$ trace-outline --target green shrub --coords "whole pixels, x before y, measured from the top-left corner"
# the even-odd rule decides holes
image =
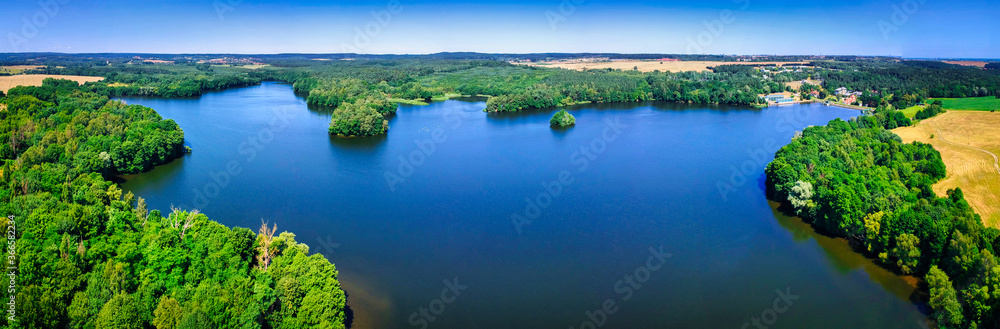
[[[561,110],[556,112],[550,120],[550,124],[553,126],[564,127],[575,125],[575,118],[565,110]]]

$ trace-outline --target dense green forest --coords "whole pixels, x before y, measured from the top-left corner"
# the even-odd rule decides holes
[[[335,107],[362,99],[390,100],[390,104],[401,101],[426,101],[462,95],[491,95],[486,111],[515,111],[590,102],[628,102],[654,100],[696,103],[759,106],[763,104],[757,95],[790,90],[783,83],[811,78],[823,80],[822,88],[806,85],[805,93],[818,88],[822,97],[840,87],[862,92],[859,103],[872,107],[892,105],[898,109],[911,106],[933,97],[1000,96],[1000,72],[930,61],[904,61],[874,58],[843,58],[839,61],[824,60],[811,62],[802,69],[790,70],[766,66],[760,71],[751,63],[744,65],[721,65],[708,72],[641,72],[629,70],[591,70],[586,72],[510,64],[502,60],[551,59],[565,58],[564,54],[547,54],[495,56],[487,54],[450,53],[419,56],[301,55],[261,56],[268,66],[251,68],[203,64],[188,57],[170,58],[178,62],[173,65],[137,63],[131,58],[80,59],[58,57],[45,67],[28,72],[35,73],[87,75],[105,77],[105,81],[87,84],[91,91],[108,96],[149,96],[180,97],[195,96],[207,91],[255,84],[265,80],[277,80],[294,84],[295,91],[304,95],[310,104]],[[724,58],[699,58],[703,60],[720,60]],[[331,58],[353,60],[314,60]],[[809,58],[785,58],[785,60],[800,60]],[[634,55],[641,59],[649,56]]]
[[[626,102],[656,100],[701,103],[716,103],[753,106],[761,103],[757,94],[786,90],[780,83],[763,81],[752,72],[744,71],[737,72],[727,71],[699,73],[689,72],[683,73],[594,70],[585,72],[514,65],[504,62],[475,60],[427,61],[405,60],[387,61],[351,61],[317,64],[283,70],[269,69],[261,70],[258,74],[271,74],[271,79],[293,82],[297,92],[308,93],[308,101],[313,104],[333,106],[367,97],[426,100],[454,95],[492,95],[487,104],[487,111],[513,111],[589,102]]]
[[[64,66],[51,65],[27,72],[45,74],[99,76],[106,78],[100,83],[87,83],[89,90],[110,97],[129,96],[187,97],[198,96],[207,91],[220,90],[228,88],[255,85],[262,81],[260,77],[252,76],[244,69],[229,67],[215,67],[205,64],[173,65],[139,65],[121,64],[112,66],[89,63]]]
[[[1000,328],[1000,264],[994,255],[1000,248],[1000,230],[985,227],[966,201],[960,188],[948,192],[946,197],[937,197],[930,187],[945,176],[946,170],[939,153],[928,144],[917,143],[903,144],[900,138],[887,129],[910,124],[898,111],[879,110],[876,114],[845,121],[837,119],[824,126],[808,128],[777,152],[775,160],[767,166],[766,175],[769,198],[780,201],[820,231],[848,239],[864,253],[905,274],[923,275],[929,287],[932,316],[940,328]]]
[[[814,77],[822,79],[827,90],[845,87],[851,90],[866,91],[874,91],[882,98],[896,97],[888,101],[894,104],[908,97],[913,99],[922,98],[956,98],[990,96],[1000,96],[1000,72],[933,61],[902,61],[900,62],[821,62],[817,64],[825,70],[818,70]],[[896,108],[902,108],[917,103],[911,100],[900,104]]]
[[[513,111],[587,102],[627,102],[652,100],[743,105],[759,105],[757,94],[786,90],[779,82],[763,81],[755,71],[721,69],[716,72],[697,73],[691,72],[683,73],[594,70],[586,72],[515,65],[495,60],[431,60],[395,59],[390,60],[342,61],[278,61],[267,67],[254,70],[190,63],[183,65],[142,65],[122,64],[113,66],[79,63],[37,69],[32,73],[85,75],[106,77],[103,82],[87,84],[91,91],[108,96],[159,96],[168,97],[195,96],[207,91],[254,84],[264,80],[277,80],[293,83],[295,91],[306,95],[308,103],[332,107],[366,98],[394,100],[424,100],[446,98],[450,95],[480,95],[493,96],[486,111]]]
[[[384,104],[389,102],[377,99],[368,98],[364,99],[359,99],[353,102],[344,104],[335,109],[333,113],[329,130],[331,134],[343,136],[354,136],[359,137],[381,135],[385,134],[388,129],[388,121],[384,119],[384,114],[378,111],[379,105],[374,105],[380,103]]]
[[[148,209],[144,199],[123,191],[108,179],[112,175],[140,172],[184,154],[184,132],[171,120],[163,120],[153,109],[116,102],[67,80],[47,80],[42,87],[16,87],[0,100],[7,110],[0,110],[0,137],[5,141],[0,152],[3,163],[0,178],[0,210],[11,217],[2,219],[5,227],[16,227],[16,278],[16,321],[0,318],[0,328],[343,328],[345,324],[345,296],[337,279],[337,269],[320,254],[309,255],[309,246],[296,242],[294,234],[284,232],[275,236],[276,226],[263,225],[257,233],[245,228],[227,228],[195,210],[171,209],[169,213]]]
[[[942,107],[943,106],[943,102],[939,100],[935,100],[933,103],[920,110],[915,114],[914,119],[921,120],[933,117],[945,111]]]

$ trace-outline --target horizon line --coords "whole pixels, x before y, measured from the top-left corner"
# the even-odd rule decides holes
[[[73,55],[177,55],[234,55],[251,56],[255,55],[268,56],[294,55],[315,56],[327,55],[376,56],[426,56],[447,54],[494,55],[522,56],[529,55],[653,55],[688,56],[728,56],[733,57],[756,56],[789,57],[858,57],[881,58],[942,60],[957,59],[991,61],[999,61],[1000,57],[992,58],[962,57],[909,57],[894,55],[848,54],[696,54],[645,52],[533,52],[504,53],[463,51],[444,51],[429,53],[378,53],[306,52],[251,53],[227,52],[205,52],[201,53],[195,52],[170,53],[150,52],[82,52],[78,53],[66,52],[0,52],[0,55],[30,55],[37,54],[41,55],[50,54]]]

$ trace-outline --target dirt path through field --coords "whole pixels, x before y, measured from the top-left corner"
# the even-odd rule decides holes
[[[933,185],[933,189],[937,195],[944,197],[949,189],[960,188],[964,191],[965,198],[981,217],[986,226],[1000,228],[1000,155],[1000,118],[1000,114],[987,112],[951,110],[932,118],[919,121],[912,126],[899,128],[892,130],[907,143],[918,141],[931,144],[940,154],[947,167],[947,177]]]
[[[962,147],[966,147],[986,153],[993,157],[994,161],[994,166],[998,174],[1000,174],[1000,158],[995,154],[989,151],[969,145],[966,145],[952,142],[946,139],[944,135],[935,124],[929,124],[934,128],[941,140],[946,143]]]

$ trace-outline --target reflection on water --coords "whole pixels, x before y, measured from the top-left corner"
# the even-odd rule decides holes
[[[347,305],[350,310],[350,329],[376,329],[391,328],[390,324],[395,323],[392,300],[385,293],[369,282],[365,276],[339,270],[338,278],[347,296]]]
[[[377,149],[379,145],[383,144],[387,139],[386,135],[371,136],[365,137],[349,137],[330,135],[329,137],[331,145],[344,148],[358,150],[372,150]]]
[[[878,283],[891,293],[902,299],[907,299],[922,305],[926,300],[925,293],[917,289],[923,281],[913,276],[905,276],[894,273],[881,266],[873,259],[866,257],[853,248],[846,239],[832,237],[818,233],[812,226],[798,217],[790,216],[779,210],[780,204],[771,200],[769,203],[779,224],[793,234],[794,240],[799,242],[813,240],[819,245],[826,254],[830,264],[841,273],[846,273],[860,269],[865,271],[872,280]]]

